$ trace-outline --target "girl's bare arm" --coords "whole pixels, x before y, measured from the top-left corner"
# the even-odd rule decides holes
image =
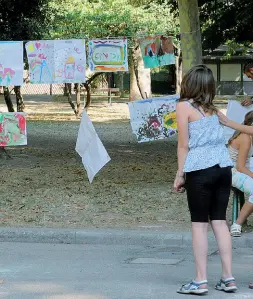
[[[249,135],[253,135],[253,126],[251,126],[243,125],[228,119],[222,112],[218,111],[217,114],[221,123],[224,125],[233,129]]]
[[[183,176],[183,170],[186,158],[189,150],[188,147],[188,138],[189,140],[188,131],[188,127],[189,109],[188,105],[185,103],[181,102],[177,104],[176,113],[177,122],[178,130],[178,152],[177,150],[178,158],[178,173],[176,173],[180,176]]]
[[[251,143],[252,143],[250,136],[246,134],[241,134],[239,137],[239,144],[238,157],[237,161],[236,168],[239,172],[243,173],[253,178],[253,172],[250,171],[246,166],[246,161],[248,157],[249,152],[251,147]]]

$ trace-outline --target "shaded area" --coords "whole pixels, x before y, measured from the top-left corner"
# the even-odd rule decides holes
[[[0,177],[2,183],[0,207],[0,223],[5,226],[74,227],[133,227],[167,229],[171,231],[182,231],[190,229],[190,222],[186,198],[186,194],[175,194],[172,189],[173,182],[177,167],[176,154],[176,136],[162,141],[138,144],[135,137],[132,133],[128,117],[128,109],[125,103],[116,103],[109,107],[106,101],[98,101],[92,104],[89,113],[95,125],[97,132],[109,153],[112,159],[99,173],[92,184],[89,183],[80,158],[74,150],[80,120],[76,120],[71,111],[67,114],[61,114],[66,103],[52,103],[44,101],[37,103],[37,108],[42,113],[28,114],[28,147],[7,149],[13,159],[0,159],[2,170]],[[46,120],[42,120],[44,109],[55,109],[56,104],[60,108],[56,114],[48,114]],[[232,219],[231,207],[228,212],[228,218]],[[252,224],[251,216],[248,224]]]

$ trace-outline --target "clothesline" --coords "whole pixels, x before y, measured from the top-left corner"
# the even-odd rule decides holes
[[[187,34],[192,34],[200,31],[200,27],[199,29],[186,32],[171,33],[165,32],[167,33],[160,33],[162,32],[156,33],[149,33],[147,32],[143,33],[139,33],[128,35],[109,36],[105,36],[101,35],[100,37],[92,37],[85,34],[79,33],[77,39],[81,39],[80,38],[87,40],[91,39],[89,40],[110,39],[117,39],[122,38],[120,39],[129,38],[129,39],[134,38],[138,39],[141,38],[146,38],[144,37],[159,35],[169,37],[174,37],[178,38],[182,35]],[[51,39],[49,40],[58,40],[64,38],[69,38],[74,39],[74,37],[70,34],[59,38],[52,38],[48,36],[45,40]],[[33,39],[29,39],[27,40],[21,40],[25,43],[29,42],[31,40],[35,40]],[[70,27],[68,27],[68,31],[69,30],[73,29]],[[66,29],[67,27],[62,27],[62,28]],[[76,29],[76,28],[72,28],[74,29]],[[0,27],[1,29],[1,24]],[[4,40],[7,41],[9,40]]]
[[[128,72],[128,42],[127,38],[119,39],[102,39],[89,39],[87,48],[83,39],[49,40],[36,40],[27,42],[24,46],[23,41],[0,41],[1,56],[0,75],[0,85],[6,86],[15,85],[19,86],[23,84],[24,56],[24,48],[26,49],[26,56],[29,67],[30,79],[31,83],[42,84],[65,83],[84,83],[85,77],[88,62],[90,72]],[[138,40],[145,69],[159,67],[166,65],[175,64],[175,60],[173,40],[165,36],[157,35]]]

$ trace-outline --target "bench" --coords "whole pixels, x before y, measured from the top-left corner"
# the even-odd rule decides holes
[[[232,186],[233,196],[233,202],[232,219],[232,223],[234,223],[238,217],[239,206],[240,204],[240,211],[245,202],[245,198],[244,193],[237,189],[233,187]]]
[[[107,92],[108,94],[108,102],[111,106],[112,102],[112,97],[115,97],[120,98],[120,95],[116,95],[112,96],[113,92],[115,95],[115,93],[119,93],[120,91],[120,89],[118,88],[104,88],[100,89],[96,89],[91,91],[94,92]]]

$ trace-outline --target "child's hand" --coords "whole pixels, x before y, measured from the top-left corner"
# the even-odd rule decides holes
[[[185,185],[185,181],[184,177],[178,176],[176,176],[174,183],[174,191],[180,193],[181,193],[185,192],[185,188],[183,186]]]
[[[217,115],[219,118],[220,123],[224,124],[222,125],[227,125],[227,124],[229,120],[222,112],[218,111],[217,114]]]
[[[253,104],[253,102],[251,98],[250,97],[246,97],[242,102],[241,105],[244,106],[249,106]]]

